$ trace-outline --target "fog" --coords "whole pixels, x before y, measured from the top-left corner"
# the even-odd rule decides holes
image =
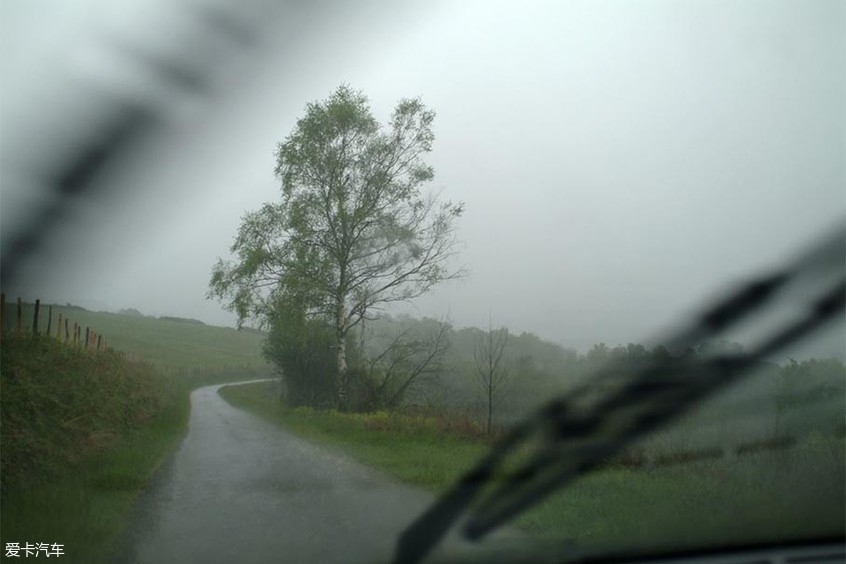
[[[215,324],[234,324],[234,316],[205,298],[212,264],[227,253],[243,214],[281,196],[273,174],[275,146],[289,134],[308,102],[324,99],[342,82],[367,94],[376,117],[385,121],[399,98],[418,96],[436,112],[432,190],[467,207],[457,229],[461,245],[456,264],[468,268],[468,276],[394,310],[420,316],[450,317],[457,326],[503,325],[582,350],[600,340],[612,345],[644,341],[746,277],[782,263],[846,217],[846,6],[840,1],[452,2],[283,4],[271,14],[255,2],[232,18],[250,32],[245,48],[203,43],[186,33],[193,3],[170,9],[156,2],[98,3],[2,2],[2,236],[5,253],[20,253],[20,266],[4,285],[6,294],[102,309],[135,308],[146,314],[191,317]],[[39,171],[53,167],[108,111],[107,100],[116,96],[156,101],[157,125],[96,177],[90,190],[60,202],[61,213],[38,229],[38,244],[24,251],[7,250],[7,244],[55,200]],[[192,96],[179,96],[150,82],[114,54],[124,42],[173,58],[189,52],[206,66],[211,83]]]

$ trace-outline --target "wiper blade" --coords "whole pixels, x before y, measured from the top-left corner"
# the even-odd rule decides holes
[[[507,458],[534,441],[535,452],[529,460],[504,476],[503,483],[474,507],[463,527],[464,535],[471,540],[478,539],[574,479],[600,466],[632,442],[664,425],[728,384],[736,381],[759,362],[801,339],[844,310],[846,302],[846,227],[840,230],[785,269],[751,283],[710,308],[669,344],[675,350],[684,350],[704,340],[716,337],[772,303],[775,296],[794,283],[827,280],[825,289],[816,293],[804,314],[772,331],[746,353],[732,356],[719,356],[697,360],[689,357],[667,359],[637,370],[623,365],[610,365],[585,384],[553,401],[509,432],[483,459],[401,534],[397,544],[396,563],[414,563],[425,557],[497,475],[502,477],[502,467]],[[598,399],[593,396],[604,385],[613,390]]]

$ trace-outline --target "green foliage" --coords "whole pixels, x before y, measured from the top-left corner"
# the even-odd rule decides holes
[[[187,385],[179,379],[167,378],[148,364],[127,361],[122,354],[111,352],[90,353],[67,347],[50,338],[7,335],[0,346],[0,379],[2,383],[2,418],[3,439],[2,476],[2,530],[6,541],[48,540],[64,544],[68,562],[108,562],[125,525],[130,506],[152,473],[177,442],[186,427],[189,408]]]
[[[336,408],[338,372],[335,335],[330,322],[322,318],[307,317],[303,311],[295,306],[283,302],[278,305],[273,314],[282,318],[273,322],[264,346],[264,355],[276,368],[282,378],[285,389],[283,400],[290,406],[307,406],[324,409]],[[369,373],[363,368],[360,347],[355,333],[349,333],[346,339],[346,348],[352,366],[348,371],[350,386],[350,396],[346,408],[352,411],[372,411],[379,403],[374,396],[374,388]]]
[[[384,131],[373,117],[365,95],[341,85],[327,100],[310,104],[292,132],[277,148],[276,174],[282,184],[282,200],[245,215],[230,251],[237,257],[232,262],[219,261],[213,269],[208,297],[218,298],[243,321],[252,318],[267,326],[287,320],[274,312],[280,303],[294,303],[309,317],[331,320],[335,336],[339,403],[346,405],[348,387],[346,344],[348,333],[379,304],[410,300],[426,292],[437,283],[460,275],[445,266],[454,248],[454,221],[462,213],[462,204],[442,203],[420,192],[421,185],[433,178],[433,169],[421,158],[432,149],[434,113],[417,100],[401,100]]]
[[[335,404],[337,384],[337,365],[334,353],[334,335],[330,327],[320,319],[308,319],[302,310],[292,306],[280,304],[276,309],[264,350],[266,356],[282,374],[287,393],[287,401],[294,406],[304,405],[328,408]]]

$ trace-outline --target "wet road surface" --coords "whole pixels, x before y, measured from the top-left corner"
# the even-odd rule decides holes
[[[156,475],[147,491],[139,498],[119,561],[141,563],[294,562],[390,562],[398,534],[433,501],[432,495],[395,482],[351,460],[306,441],[251,414],[232,407],[217,395],[219,385],[198,389],[192,393],[189,430],[182,444]],[[435,555],[466,553],[468,545],[453,535]]]

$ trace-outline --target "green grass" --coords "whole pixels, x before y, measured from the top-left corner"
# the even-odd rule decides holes
[[[487,446],[478,440],[444,433],[436,420],[430,418],[401,416],[384,412],[372,414],[359,414],[319,411],[306,408],[286,409],[276,400],[272,385],[266,382],[250,385],[226,386],[218,392],[230,404],[253,412],[268,420],[281,425],[302,436],[347,454],[367,465],[377,468],[402,481],[433,491],[439,490],[457,478],[486,450]]]
[[[130,509],[154,471],[181,440],[187,427],[190,390],[201,385],[263,375],[260,370],[194,370],[180,375],[167,374],[147,363],[127,360],[125,355],[115,352],[91,353],[60,344],[52,338],[6,335],[0,346],[2,449],[0,484],[2,491],[2,512],[0,518],[3,542],[64,544],[64,561],[88,563],[107,562],[115,550],[126,526]]]
[[[842,437],[809,435],[798,447],[783,451],[673,466],[628,468],[615,463],[574,483],[535,506],[514,523],[535,538],[553,541],[565,540],[589,548],[638,550],[671,549],[831,536],[841,538],[846,527],[846,453]],[[477,438],[456,436],[455,430],[433,419],[383,413],[360,415],[285,408],[276,399],[271,387],[265,384],[224,387],[219,394],[231,404],[253,412],[308,439],[329,446],[405,482],[442,493],[489,448]]]
[[[74,321],[80,325],[84,336],[85,327],[89,327],[105,338],[109,346],[166,370],[207,370],[229,367],[266,370],[268,365],[261,355],[263,336],[259,332],[206,325],[188,320],[165,319],[143,316],[90,311],[80,308],[54,305],[51,332],[55,337],[59,312],[70,321],[71,332]],[[22,309],[23,327],[28,333],[32,331],[34,307],[26,303]],[[4,322],[7,332],[16,325],[16,305],[7,303]],[[46,332],[48,321],[48,305],[42,304],[40,309],[39,326],[41,333]]]
[[[548,498],[523,516],[519,522],[523,528],[543,538],[567,538],[580,545],[649,550],[655,547],[684,548],[756,542],[781,542],[792,539],[842,536],[846,522],[843,439],[819,436],[790,451],[755,455],[744,458],[693,463],[676,466],[647,469],[610,468],[591,475]]]

